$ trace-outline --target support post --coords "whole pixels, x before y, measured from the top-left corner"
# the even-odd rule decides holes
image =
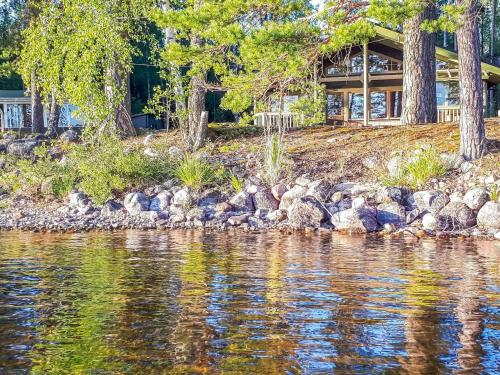
[[[0,110],[1,114],[0,121],[0,128],[1,132],[4,132],[6,127],[6,105],[4,104],[0,104]]]
[[[347,91],[343,92],[343,115],[344,121],[347,125],[349,122],[350,115],[349,110],[349,93],[350,92]]]
[[[370,106],[369,83],[369,60],[368,43],[364,43],[363,48],[363,79],[364,113],[364,126],[369,126],[370,110]]]

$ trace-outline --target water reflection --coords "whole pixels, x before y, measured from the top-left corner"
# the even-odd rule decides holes
[[[372,238],[331,235],[301,235],[185,232],[166,232],[74,235],[68,236],[13,234],[2,234],[0,247],[0,373],[16,374],[119,373],[183,374],[188,373],[253,373],[257,374],[312,373],[406,373],[411,374],[468,373],[493,373],[500,368],[500,315],[499,282],[500,246],[493,242]]]

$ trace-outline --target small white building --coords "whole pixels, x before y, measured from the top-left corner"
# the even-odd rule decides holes
[[[0,90],[0,127],[1,131],[6,131],[10,130],[19,131],[31,131],[31,98],[25,94],[25,92],[21,90]],[[58,127],[62,129],[77,127],[83,127],[83,122],[72,115],[76,108],[69,104],[64,104],[61,109],[61,113]],[[47,125],[49,113],[47,109],[44,111],[45,117],[44,115],[45,128]]]

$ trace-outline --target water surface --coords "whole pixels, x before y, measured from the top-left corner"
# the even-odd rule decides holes
[[[44,235],[17,233],[0,235],[0,374],[204,374],[431,374],[450,373],[491,374],[500,372],[500,247],[498,243],[457,240],[428,240],[351,237],[337,235],[208,233],[186,232],[130,232],[111,234]]]

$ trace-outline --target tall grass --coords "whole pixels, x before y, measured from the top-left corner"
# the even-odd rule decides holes
[[[233,174],[230,176],[230,180],[232,188],[238,193],[242,191],[243,191],[245,183],[244,184],[244,179],[240,177]]]
[[[186,186],[196,191],[198,191],[205,187],[216,184],[223,179],[226,172],[223,168],[214,168],[210,163],[199,158],[194,155],[188,154],[184,158],[177,166],[174,171],[175,176]]]
[[[415,190],[423,187],[431,178],[440,177],[446,173],[446,168],[443,164],[438,153],[433,149],[426,149],[404,162],[400,169],[400,172],[398,176],[383,176],[381,179],[383,184],[390,186],[399,186],[408,187]]]
[[[281,133],[274,133],[267,136],[265,148],[264,153],[264,172],[267,182],[271,185],[275,185],[279,180],[282,175],[285,165],[285,144],[283,136]]]

